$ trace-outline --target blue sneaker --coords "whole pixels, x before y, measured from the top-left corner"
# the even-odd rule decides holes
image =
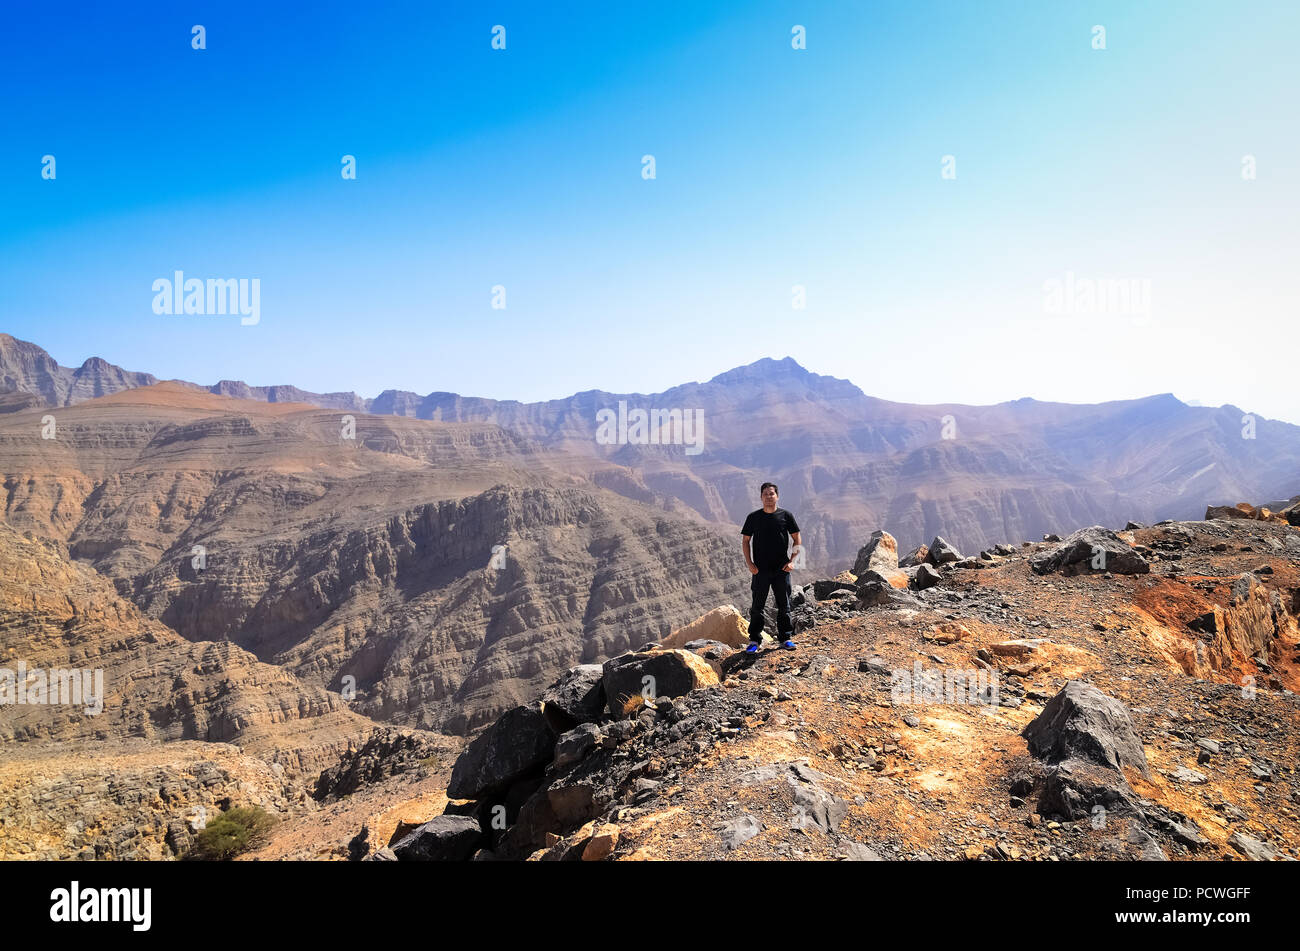
[[[745,653],[757,653],[759,649],[759,643],[751,641],[745,649]]]
[[[782,642],[782,648],[786,650],[790,650],[792,651],[796,649],[795,643],[792,639],[788,639]]]

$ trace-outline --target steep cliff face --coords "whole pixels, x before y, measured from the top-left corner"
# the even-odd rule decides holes
[[[60,542],[20,534],[0,523],[0,637],[4,646],[0,684],[11,699],[0,707],[0,736],[6,744],[48,744],[137,739],[160,743],[182,740],[237,743],[273,755],[287,764],[316,763],[374,725],[350,709],[337,695],[304,683],[288,671],[263,662],[232,643],[190,642],[116,595],[109,583],[88,567],[73,562]],[[73,679],[50,674],[55,671],[79,671]]]
[[[139,611],[89,566],[72,561],[62,542],[19,532],[0,522],[0,777],[0,858],[161,859],[183,854],[204,821],[233,806],[258,806],[279,817],[312,811],[310,791],[320,770],[363,740],[376,726],[335,693],[308,684],[231,643],[191,642]]]
[[[464,733],[488,722],[568,664],[594,660],[666,634],[695,611],[700,599],[723,600],[741,591],[743,567],[736,547],[682,520],[643,511],[616,496],[579,489],[498,487],[469,498],[421,505],[351,527],[331,526],[307,534],[239,539],[224,526],[205,535],[210,544],[206,569],[197,572],[184,558],[167,558],[135,580],[136,598],[144,609],[190,637],[229,638],[266,659],[331,689],[356,688],[356,708],[378,719]]]
[[[567,664],[603,656],[662,635],[694,615],[699,601],[743,596],[747,584],[737,542],[688,519],[597,488],[564,458],[496,425],[345,415],[311,407],[229,400],[167,383],[57,411],[55,439],[42,439],[38,410],[0,417],[0,442],[9,522],[67,542],[71,556],[90,562],[147,613],[192,640],[229,641],[319,686],[355,692],[355,709],[381,719],[462,733],[475,729]]]

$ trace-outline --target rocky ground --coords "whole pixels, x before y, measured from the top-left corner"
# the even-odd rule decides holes
[[[1277,519],[1223,517],[1005,546],[973,558],[930,559],[938,583],[917,591],[918,565],[876,564],[889,579],[845,575],[810,586],[795,614],[799,649],[746,655],[731,646],[692,640],[689,651],[648,650],[570,672],[539,704],[526,704],[475,741],[455,765],[445,814],[388,844],[372,840],[369,858],[700,859],[965,859],[1012,860],[1293,858],[1300,854],[1300,702],[1300,637],[1295,620],[1300,584],[1300,530]],[[658,692],[648,700],[620,687],[612,703],[602,688],[657,671]],[[966,671],[967,680],[945,688],[925,678]],[[669,660],[684,653],[708,661],[707,670]]]

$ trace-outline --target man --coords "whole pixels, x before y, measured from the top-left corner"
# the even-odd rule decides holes
[[[742,528],[742,550],[751,575],[752,599],[749,628],[750,643],[746,649],[747,653],[757,653],[764,624],[764,609],[770,587],[776,603],[778,635],[784,649],[795,650],[793,626],[789,611],[792,592],[791,575],[790,540],[796,546],[800,544],[799,528],[793,514],[777,507],[778,489],[774,483],[766,482],[759,488],[763,507],[749,514]]]

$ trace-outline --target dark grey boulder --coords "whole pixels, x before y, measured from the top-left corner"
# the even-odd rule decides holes
[[[825,600],[833,591],[842,590],[855,590],[856,585],[851,582],[845,582],[832,579],[823,579],[812,582],[813,595],[817,601]]]
[[[952,545],[940,536],[936,536],[928,547],[927,562],[933,565],[939,565],[957,562],[963,559],[962,554]]]
[[[391,851],[399,861],[468,861],[483,844],[483,835],[477,820],[470,817],[442,815],[432,819],[392,846]]]
[[[600,742],[602,735],[600,728],[593,723],[584,723],[559,737],[556,743],[554,761],[556,767],[562,769],[581,761]]]
[[[879,606],[890,603],[894,589],[889,585],[881,581],[873,581],[857,587],[857,596],[860,603],[868,607]]]
[[[491,794],[505,792],[513,782],[534,770],[538,770],[553,758],[556,738],[537,706],[525,705],[509,710],[469,745],[456,761],[447,789],[448,797],[454,799],[478,799]]]
[[[1031,755],[1055,764],[1072,758],[1110,768],[1122,774],[1122,767],[1131,767],[1149,779],[1150,774],[1141,742],[1134,729],[1127,710],[1121,702],[1104,694],[1097,687],[1082,681],[1070,681],[1023,730]]]
[[[1132,816],[1142,814],[1132,790],[1122,775],[1093,763],[1071,758],[1048,769],[1038,801],[1037,811],[1043,815],[1059,815],[1069,821],[1092,817],[1095,809],[1100,806],[1108,814],[1116,816]]]
[[[922,564],[917,568],[915,576],[913,580],[913,587],[918,590],[924,590],[941,583],[942,577],[936,569],[930,565],[926,564]]]
[[[548,723],[557,735],[569,731],[579,724],[597,720],[603,711],[605,703],[602,684],[603,678],[603,667],[599,664],[588,664],[571,668],[546,690],[542,697],[543,713]]]
[[[1093,572],[1112,572],[1118,574],[1149,574],[1150,566],[1142,556],[1112,531],[1101,526],[1093,526],[1072,533],[1055,549],[1032,556],[1029,561],[1031,569],[1039,575],[1057,572],[1067,576]]]
[[[897,589],[882,581],[871,581],[857,587],[857,603],[859,607],[864,608],[883,606],[890,606],[914,608],[924,607],[924,603],[906,590]]]
[[[679,651],[662,651],[642,654],[625,654],[607,661],[604,666],[603,686],[611,714],[622,717],[624,700],[644,695],[647,685],[651,686],[654,700],[664,697],[672,698],[684,695],[697,688],[716,681],[716,675],[703,659],[695,662],[708,671],[709,677],[704,677],[700,667],[691,665],[694,655]]]

